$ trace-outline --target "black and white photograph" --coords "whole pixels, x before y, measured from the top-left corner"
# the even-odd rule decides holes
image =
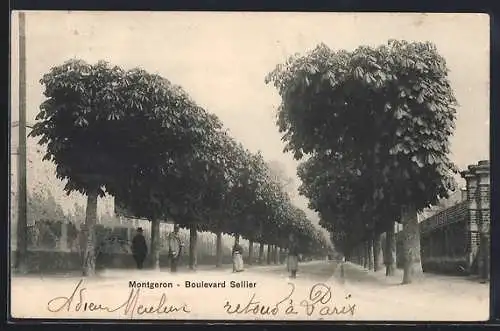
[[[459,13],[211,12],[13,11],[11,16],[10,99],[10,286],[9,309],[11,319],[94,320],[329,321],[487,321],[490,309],[490,18],[487,14]]]

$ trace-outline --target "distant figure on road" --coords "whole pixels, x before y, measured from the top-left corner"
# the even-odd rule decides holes
[[[340,266],[340,273],[341,281],[344,282],[345,280],[345,271],[344,266],[346,262],[346,259],[344,255],[343,254],[341,259]]]
[[[143,268],[143,264],[148,252],[146,241],[143,235],[143,230],[141,227],[137,228],[137,233],[132,240],[132,247],[131,247],[134,259],[136,263],[138,269],[142,269]]]
[[[243,253],[243,249],[241,245],[240,246],[239,241],[237,238],[234,245],[232,250],[233,266],[233,272],[240,272],[244,270]]]
[[[179,225],[175,223],[173,232],[169,234],[168,241],[169,253],[168,253],[170,261],[171,272],[176,272],[178,263],[183,245],[178,233],[179,231]]]
[[[287,265],[288,270],[290,273],[290,277],[292,278],[296,278],[296,276],[298,268],[298,259],[299,255],[298,248],[298,244],[292,232],[289,236],[288,254]]]

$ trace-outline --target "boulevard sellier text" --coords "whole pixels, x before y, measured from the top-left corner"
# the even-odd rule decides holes
[[[245,280],[235,281],[236,280],[228,281],[220,281],[216,282],[212,281],[205,281],[194,280],[190,281],[183,281],[184,288],[257,288],[257,282],[253,282]],[[157,288],[169,288],[180,287],[181,283],[175,284],[172,282],[138,281],[129,281],[129,287],[132,288],[159,289]]]
[[[247,280],[235,281],[233,280],[228,282],[224,281],[217,282],[195,281],[185,281],[184,284],[185,288],[227,288],[225,287],[234,288],[254,288],[258,285],[256,282],[246,281]]]

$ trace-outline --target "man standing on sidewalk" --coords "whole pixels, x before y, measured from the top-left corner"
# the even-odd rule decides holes
[[[169,255],[171,270],[171,272],[176,272],[177,270],[177,266],[183,245],[178,233],[179,231],[179,225],[175,224],[173,232],[169,235],[168,239]]]
[[[147,246],[146,241],[143,235],[143,230],[140,226],[137,230],[137,233],[132,240],[132,247],[131,247],[134,259],[136,263],[137,267],[137,269],[142,269],[144,261],[147,255],[148,250]]]

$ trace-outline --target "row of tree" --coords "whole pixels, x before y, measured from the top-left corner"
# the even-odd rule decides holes
[[[171,221],[190,229],[190,265],[195,266],[196,230],[217,232],[219,248],[222,232],[244,237],[251,241],[285,247],[289,233],[295,233],[305,254],[325,250],[328,242],[319,230],[314,227],[303,211],[295,207],[280,183],[274,179],[262,155],[251,153],[230,137],[217,117],[201,108],[180,88],[161,76],[139,69],[125,70],[102,61],[92,65],[80,60],[72,60],[53,68],[41,79],[46,99],[41,105],[31,136],[40,137],[39,143],[46,146],[45,160],[50,160],[56,164],[56,176],[66,181],[65,192],[77,191],[87,196],[84,275],[91,275],[95,269],[95,229],[98,197],[110,194],[136,216],[150,220],[152,224],[152,255],[157,267],[159,254],[159,222]]]
[[[455,185],[453,177],[458,171],[448,157],[450,144],[449,139],[454,129],[456,101],[448,79],[446,63],[432,43],[391,40],[377,47],[362,46],[352,51],[335,51],[322,44],[306,55],[293,55],[286,63],[278,65],[266,78],[266,83],[273,83],[282,98],[277,124],[287,144],[285,149],[294,153],[296,159],[302,159],[306,154],[309,158],[301,164],[298,173],[302,181],[300,192],[310,200],[310,207],[321,214],[321,224],[331,231],[335,246],[347,256],[357,254],[362,246],[363,255],[373,255],[373,243],[377,243],[381,233],[387,232],[388,252],[394,251],[394,222],[403,223],[404,269],[403,283],[410,283],[413,277],[422,273],[420,258],[420,241],[417,213],[442,198],[446,198]],[[394,264],[388,263],[388,269]]]

